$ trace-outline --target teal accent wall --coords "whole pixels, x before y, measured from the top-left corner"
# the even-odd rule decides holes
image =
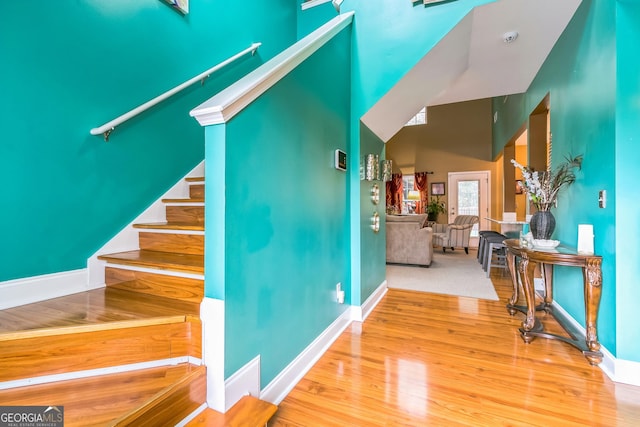
[[[223,124],[205,127],[205,198],[206,202],[205,217],[205,251],[206,257],[205,280],[205,297],[225,300],[226,274],[226,243],[228,239],[226,235],[226,173],[227,169],[226,146],[225,142],[227,127]]]
[[[634,144],[638,129],[637,78],[638,60],[631,57],[622,60],[625,51],[632,52],[632,42],[621,40],[616,34],[638,37],[638,6],[625,2],[606,2],[585,0],[550,54],[526,94],[510,96],[503,105],[502,98],[493,101],[500,118],[494,129],[494,154],[498,152],[543,98],[549,92],[554,168],[567,154],[584,154],[583,169],[576,173],[577,181],[560,195],[557,208],[553,210],[558,224],[553,237],[571,246],[577,246],[577,224],[594,224],[595,252],[603,256],[603,284],[598,326],[599,340],[613,355],[640,362],[640,343],[637,328],[630,326],[634,308],[632,301],[637,301],[638,293],[634,281],[638,274],[637,253],[628,242],[629,236],[637,235],[638,226],[635,221],[639,208],[628,176],[632,177],[637,166],[633,163],[640,151]],[[554,298],[575,319],[584,325],[582,275],[579,269],[558,266],[554,273]],[[607,208],[598,208],[598,190],[607,190]]]
[[[619,260],[616,266],[617,357],[627,360],[640,361],[640,329],[637,325],[638,302],[640,301],[640,287],[637,282],[640,275],[640,248],[631,240],[640,235],[640,204],[637,199],[638,189],[636,177],[638,173],[638,160],[640,156],[640,78],[640,59],[637,54],[637,42],[640,38],[640,3],[632,0],[616,1],[616,61],[617,65],[616,110],[615,183],[615,207],[616,211],[615,224],[615,251]]]
[[[290,45],[296,38],[296,13],[290,1],[221,3],[208,0],[191,0],[189,15],[182,16],[161,0],[59,2],[27,0],[18,2],[4,2],[0,16],[0,94],[0,127],[3,133],[0,148],[0,172],[5,208],[1,210],[0,281],[84,268],[86,259],[204,158],[203,130],[188,113],[193,108],[233,81]],[[264,43],[255,57],[248,56],[210,78],[203,87],[198,84],[116,129],[107,143],[89,131],[185,81],[258,41]]]
[[[207,131],[207,147],[221,152],[207,154],[225,156],[225,278],[225,377],[231,375],[257,355],[261,355],[261,383],[263,388],[339,316],[347,309],[348,304],[337,304],[336,284],[340,282],[347,293],[349,288],[349,255],[347,174],[334,168],[334,150],[341,149],[348,152],[351,36],[349,26],[225,125],[226,133]],[[217,268],[221,262],[211,257],[219,254],[215,248],[213,254],[206,252],[206,270]],[[207,251],[221,236],[214,235],[207,221],[206,237]],[[206,296],[220,298],[216,283],[206,283]],[[207,220],[220,220],[207,212]],[[215,139],[226,135],[226,143]]]
[[[385,199],[386,183],[378,180],[371,181],[361,180],[359,187],[360,200],[358,205],[362,206],[360,220],[360,243],[361,259],[360,272],[361,278],[360,289],[361,305],[371,295],[386,278],[386,223]],[[361,162],[368,153],[378,155],[380,160],[385,159],[385,145],[367,126],[360,123]],[[372,202],[371,191],[374,184],[378,185],[380,189],[380,202],[376,205]],[[370,224],[375,211],[379,214],[380,222],[380,232],[374,232]]]
[[[328,2],[303,10],[299,4],[298,9],[298,39],[301,39],[315,29],[319,27],[338,15],[338,13],[333,6],[331,2]],[[301,0],[301,5],[305,0]]]

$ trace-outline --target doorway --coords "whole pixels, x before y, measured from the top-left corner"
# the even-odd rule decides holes
[[[448,175],[448,186],[449,190],[448,203],[448,223],[452,223],[458,215],[477,215],[479,218],[479,223],[475,224],[471,232],[470,247],[478,247],[478,233],[480,229],[480,224],[484,224],[489,215],[490,191],[490,171],[475,171],[473,172],[450,172]]]

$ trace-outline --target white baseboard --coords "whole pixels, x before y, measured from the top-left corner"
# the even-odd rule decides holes
[[[386,278],[379,286],[367,299],[361,306],[351,306],[351,320],[360,322],[364,322],[366,319],[386,294],[388,289]]]
[[[351,323],[351,310],[345,310],[343,314],[339,317],[305,349],[286,367],[261,391],[260,398],[267,401],[278,405],[340,335]]]
[[[616,382],[621,383],[628,384],[640,387],[640,362],[637,362],[620,359],[615,359],[614,371],[612,379]],[[611,377],[611,376],[607,371],[607,375]]]
[[[225,382],[225,396],[226,410],[228,410],[240,400],[244,395],[260,396],[260,356],[258,355],[253,359],[229,377]]]
[[[603,354],[603,360],[598,366],[612,381],[631,385],[640,386],[640,362],[630,361],[616,358],[609,350],[602,346],[601,351]],[[584,327],[580,324],[565,310],[558,304],[554,301],[553,303],[554,309],[563,315],[565,319],[581,332],[584,336],[586,332]]]
[[[90,286],[88,282],[88,274],[87,269],[81,269],[64,272],[55,273],[8,281],[0,282],[0,309],[5,309],[59,297],[89,290],[101,287],[102,286]]]

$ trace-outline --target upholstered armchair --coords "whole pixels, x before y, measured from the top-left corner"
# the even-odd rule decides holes
[[[471,230],[475,224],[479,222],[478,216],[472,215],[458,215],[452,224],[436,224],[432,226],[433,230],[433,242],[434,246],[442,246],[443,252],[448,248],[454,249],[455,248],[463,248],[468,255],[468,250]]]

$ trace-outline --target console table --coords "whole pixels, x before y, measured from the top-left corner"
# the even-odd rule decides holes
[[[603,355],[600,351],[600,344],[597,337],[597,319],[602,287],[601,256],[595,255],[580,254],[574,249],[561,245],[551,250],[546,250],[520,246],[519,239],[508,239],[504,241],[507,250],[507,263],[513,283],[513,294],[507,306],[510,315],[514,315],[517,311],[525,312],[526,316],[520,329],[521,336],[526,343],[530,343],[536,336],[561,340],[581,350],[586,358],[593,366],[602,362]],[[556,313],[552,305],[553,299],[553,265],[580,267],[583,271],[585,312],[586,312],[586,334],[582,334],[579,330],[571,325],[561,316]],[[570,336],[570,338],[545,332],[541,323],[535,316],[535,310],[544,310],[552,315]],[[543,304],[535,306],[534,272],[536,264],[540,265],[545,285]],[[525,294],[526,306],[516,306],[519,298],[519,283],[521,283]]]

